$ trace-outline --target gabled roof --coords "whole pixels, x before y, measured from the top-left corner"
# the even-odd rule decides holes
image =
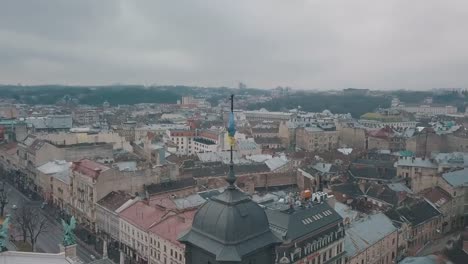
[[[175,213],[162,207],[158,206],[152,206],[148,205],[145,201],[138,201],[128,207],[119,213],[119,217],[130,223],[135,226],[142,230],[148,230],[152,226],[160,221],[164,217],[170,214],[175,214]]]
[[[72,170],[78,172],[83,175],[88,176],[92,178],[96,178],[100,175],[99,174],[110,169],[110,168],[106,166],[103,164],[87,159],[82,159],[82,160],[74,162],[73,163]]]
[[[346,197],[338,197],[337,195],[337,199],[343,198],[346,199],[352,198],[356,198],[363,195],[363,193],[357,184],[353,182],[348,182],[350,183],[345,183],[334,185],[331,186],[332,191],[335,192],[346,195]]]
[[[436,187],[426,190],[422,192],[424,197],[425,198],[432,203],[438,207],[442,206],[446,204],[452,200],[452,198],[448,192],[437,186]]]
[[[349,172],[353,178],[361,178],[372,179],[390,181],[394,178],[396,177],[396,168],[387,167],[385,168],[381,168],[372,166],[368,166],[360,164],[352,164],[349,169]]]
[[[149,230],[150,233],[153,233],[169,241],[174,244],[178,245],[179,247],[183,247],[183,244],[178,241],[178,237],[185,232],[191,227],[192,223],[196,210],[191,210],[187,211],[181,212],[175,215],[171,215],[163,219],[158,223],[152,226]]]
[[[425,222],[435,217],[441,216],[440,212],[425,200],[423,200],[415,203],[394,209],[392,209],[384,213],[393,221],[402,222],[406,222],[411,225],[416,226]]]
[[[397,192],[393,190],[386,185],[382,185],[373,183],[370,183],[365,185],[365,190],[364,194],[369,197],[379,200],[394,206],[398,206],[399,203],[407,196],[403,195],[400,195],[401,192]]]

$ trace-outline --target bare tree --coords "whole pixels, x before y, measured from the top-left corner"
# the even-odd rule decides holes
[[[17,209],[15,216],[15,223],[14,223],[21,232],[23,237],[23,242],[25,242],[29,237],[29,241],[34,252],[37,240],[40,234],[45,233],[49,231],[49,220],[43,215],[39,209],[28,205],[22,207]]]
[[[5,182],[2,182],[2,185],[0,187],[0,214],[2,218],[4,215],[4,209],[5,207],[9,202],[7,190],[5,188]]]
[[[25,243],[28,237],[28,231],[27,226],[28,226],[30,221],[31,221],[30,211],[28,207],[23,206],[23,207],[18,208],[15,212],[14,219],[14,226],[21,231],[23,240]]]

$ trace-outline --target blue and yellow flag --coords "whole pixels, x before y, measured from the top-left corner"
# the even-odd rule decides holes
[[[234,138],[236,131],[234,118],[234,114],[235,113],[231,112],[229,118],[228,126],[227,130],[228,130],[229,141],[231,146],[234,146],[235,144],[235,138]]]

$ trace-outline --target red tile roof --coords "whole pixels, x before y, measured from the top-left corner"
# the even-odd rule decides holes
[[[161,237],[182,248],[183,248],[183,244],[180,243],[177,239],[183,232],[187,230],[191,227],[194,216],[196,212],[196,209],[191,210],[179,213],[176,215],[172,215],[166,218],[159,223],[153,226],[149,231]]]
[[[80,174],[85,175],[95,179],[100,175],[100,173],[110,169],[110,168],[100,163],[87,159],[82,159],[82,160],[74,162],[73,163],[72,167],[72,171],[82,173]]]
[[[172,211],[162,207],[156,206],[152,206],[148,205],[145,201],[138,201],[121,212],[120,212],[119,216],[123,219],[132,224],[136,226],[142,230],[148,230],[152,226],[158,223],[164,217],[175,213]]]
[[[439,187],[434,187],[434,188],[423,191],[423,196],[432,203],[439,207],[445,204],[451,200],[452,198],[449,193],[446,192],[446,191]]]
[[[4,144],[0,146],[1,151],[2,150],[6,153],[10,155],[12,155],[16,154],[17,148],[17,143],[13,142],[9,142],[11,143]]]

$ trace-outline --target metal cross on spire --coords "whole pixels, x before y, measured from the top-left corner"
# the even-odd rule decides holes
[[[229,182],[229,187],[227,188],[235,188],[234,185],[236,178],[234,172],[233,152],[233,148],[235,144],[235,139],[234,137],[236,132],[234,116],[234,96],[232,93],[231,98],[231,111],[229,115],[228,128],[227,128],[229,140],[230,148],[230,158],[229,173],[227,179],[228,184]]]

